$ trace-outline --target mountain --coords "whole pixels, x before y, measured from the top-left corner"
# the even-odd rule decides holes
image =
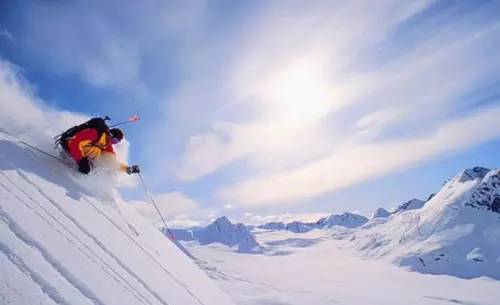
[[[400,213],[411,210],[419,209],[423,207],[425,203],[426,202],[418,199],[416,199],[414,198],[398,206],[392,213],[395,214]]]
[[[294,222],[287,223],[285,226],[285,230],[287,230],[296,233],[305,233],[317,228],[316,224],[314,223],[306,223],[298,221],[292,221]]]
[[[58,161],[20,145],[15,138],[0,133],[0,271],[0,304],[30,304],[135,305],[234,304],[207,275],[167,238],[139,216],[121,198],[119,193],[113,186],[113,177],[103,172],[85,176],[73,172]]]
[[[500,280],[500,169],[490,170],[479,166],[461,172],[443,186],[441,190],[420,208],[408,210],[404,213],[396,213],[387,220],[374,225],[366,225],[346,239],[346,246],[355,248],[364,256],[370,258],[384,258],[417,271],[434,274],[447,274],[467,278],[487,276]]]
[[[315,229],[326,229],[331,228],[336,226],[340,227],[353,228],[358,227],[366,223],[369,220],[363,216],[358,214],[345,212],[341,214],[333,214],[327,217],[321,218],[317,222],[309,223],[299,221],[295,221],[285,224],[281,222],[270,222],[257,227],[261,229],[272,230],[285,230],[290,231],[296,233],[305,233]]]
[[[178,240],[188,241],[197,240],[202,245],[214,243],[220,243],[232,247],[237,247],[237,251],[243,253],[260,253],[262,249],[250,231],[245,225],[240,223],[236,224],[232,224],[226,216],[219,218],[205,228],[193,230],[185,230],[179,229],[171,231]]]
[[[261,229],[272,230],[284,230],[286,229],[286,225],[282,222],[270,222],[265,224],[257,226],[257,227]]]
[[[317,226],[321,228],[331,228],[337,226],[349,228],[353,228],[361,226],[367,222],[369,222],[367,218],[361,215],[353,213],[346,212],[341,214],[334,214],[327,217],[321,219],[317,222]]]
[[[379,208],[373,213],[372,218],[386,218],[390,216],[391,214],[390,212],[383,208]]]

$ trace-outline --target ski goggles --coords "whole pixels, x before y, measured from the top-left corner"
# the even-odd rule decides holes
[[[120,142],[122,140],[118,138],[112,138],[111,140],[112,144],[116,144]]]

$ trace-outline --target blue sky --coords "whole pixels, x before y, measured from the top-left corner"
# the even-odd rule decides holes
[[[130,145],[129,162],[140,164],[153,191],[174,224],[203,222],[212,217],[225,214],[237,220],[251,222],[299,217],[314,218],[320,213],[359,211],[368,215],[378,206],[390,207],[414,197],[425,198],[461,169],[478,165],[497,167],[500,160],[500,60],[497,53],[500,46],[500,1],[494,1],[286,1],[105,1],[6,1],[0,3],[0,58],[17,76],[38,103],[53,110],[92,115],[108,115],[116,121],[138,113],[144,120],[124,128]],[[145,200],[139,188],[124,189],[128,199]]]

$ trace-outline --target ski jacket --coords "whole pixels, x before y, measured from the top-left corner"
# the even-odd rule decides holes
[[[114,155],[114,150],[112,146],[112,141],[108,131],[100,132],[95,128],[86,128],[78,132],[68,140],[68,150],[70,155],[77,163],[84,158],[88,158],[90,160],[94,160],[102,154],[107,153]],[[122,171],[126,171],[127,165],[123,164],[119,164],[119,169]]]

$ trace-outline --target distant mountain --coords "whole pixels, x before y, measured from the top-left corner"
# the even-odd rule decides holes
[[[369,220],[363,216],[358,214],[345,212],[341,214],[333,214],[327,217],[322,218],[316,222],[310,222],[312,223],[298,221],[294,221],[289,223],[277,222],[270,222],[257,227],[261,229],[272,230],[285,230],[290,231],[296,233],[305,233],[310,231],[314,229],[327,229],[336,226],[349,228],[353,228],[358,227],[366,223]]]
[[[418,199],[412,199],[402,204],[395,209],[392,213],[395,214],[400,213],[411,210],[419,209],[423,207],[425,203],[426,202]]]
[[[321,219],[317,222],[317,226],[321,228],[330,228],[336,226],[344,227],[349,228],[353,228],[361,226],[367,222],[368,222],[368,218],[358,214],[346,212],[341,214],[334,214],[327,217]]]
[[[387,258],[399,264],[424,273],[453,275],[466,278],[489,276],[500,280],[500,169],[490,170],[479,166],[461,172],[443,186],[441,190],[421,207],[414,209],[419,203],[415,201],[391,216],[388,220],[365,226],[353,233],[346,245],[353,246],[365,256],[372,258]]]
[[[390,212],[383,208],[379,208],[373,213],[372,218],[386,218],[390,216],[391,214]]]
[[[257,228],[269,230],[284,230],[286,229],[286,225],[282,222],[270,222],[265,224],[257,226]]]
[[[188,241],[197,240],[202,245],[214,243],[220,243],[232,247],[236,247],[238,252],[245,253],[258,253],[262,251],[261,247],[249,230],[245,225],[240,223],[236,224],[231,223],[228,218],[224,216],[219,218],[206,227],[202,228],[188,230],[176,229],[171,230],[172,234],[176,237],[177,240]]]
[[[315,223],[306,223],[298,221],[294,221],[290,223],[287,223],[285,226],[285,230],[287,230],[296,233],[303,233],[308,232],[318,227],[316,225]]]

